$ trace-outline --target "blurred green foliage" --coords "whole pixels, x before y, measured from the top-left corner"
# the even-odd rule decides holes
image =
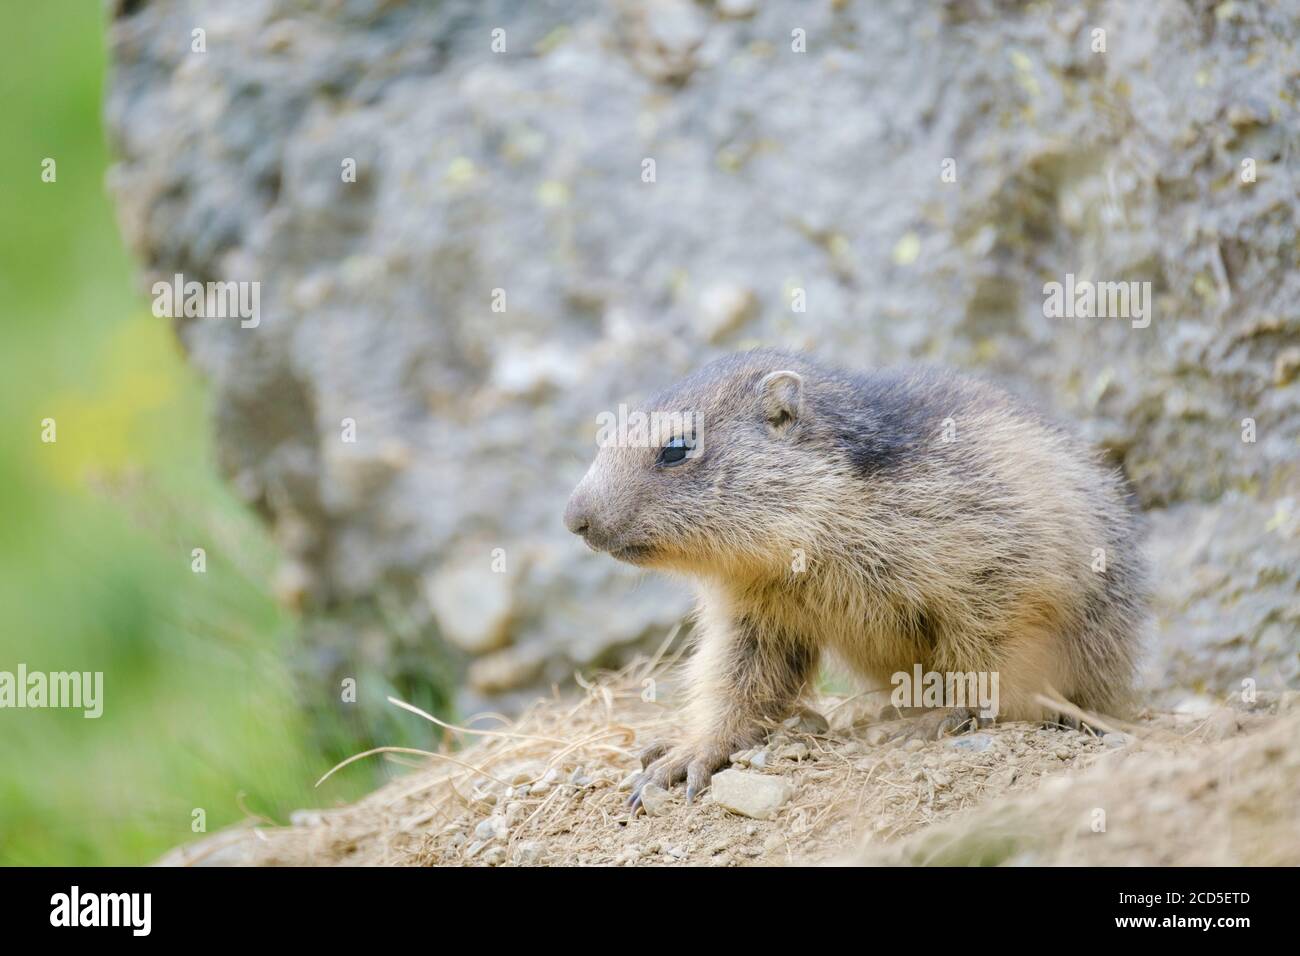
[[[100,117],[106,66],[103,5],[82,0],[11,4],[0,44],[4,133],[0,149],[0,499],[0,669],[103,671],[105,711],[97,721],[72,710],[0,710],[0,862],[12,864],[125,864],[147,862],[168,848],[192,840],[193,809],[204,809],[208,832],[250,814],[283,822],[291,809],[345,800],[373,782],[364,774],[339,774],[318,791],[312,784],[330,765],[308,732],[284,664],[298,625],[267,593],[275,555],[262,529],[221,483],[212,459],[207,391],[184,361],[168,323],[152,316],[116,227],[103,182],[110,160]],[[191,548],[206,548],[207,573],[191,572]],[[56,419],[57,442],[41,442],[41,421]],[[57,161],[57,181],[42,182],[42,161]]]

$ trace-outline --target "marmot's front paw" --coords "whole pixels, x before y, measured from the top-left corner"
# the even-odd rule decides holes
[[[635,780],[628,803],[634,816],[640,809],[642,792],[649,783],[667,789],[685,779],[687,785],[686,796],[688,805],[707,787],[714,772],[727,764],[734,748],[719,741],[706,744],[682,744],[673,746],[663,743],[652,744],[640,753],[643,771]]]

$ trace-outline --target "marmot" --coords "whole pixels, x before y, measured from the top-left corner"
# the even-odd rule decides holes
[[[939,369],[882,370],[861,374],[826,366],[800,354],[761,350],[721,358],[650,399],[642,409],[650,425],[605,442],[567,504],[564,523],[593,548],[630,563],[689,575],[699,591],[685,740],[647,748],[631,801],[634,809],[646,782],[668,787],[685,779],[690,801],[734,752],[757,744],[772,725],[790,714],[825,651],[879,688],[897,673],[997,673],[1000,719],[1046,719],[1054,714],[1037,696],[1054,692],[1090,712],[1119,713],[1128,696],[1147,600],[1138,519],[1124,480],[1076,437],[996,386]],[[969,709],[928,712],[927,735],[965,729],[975,714]]]

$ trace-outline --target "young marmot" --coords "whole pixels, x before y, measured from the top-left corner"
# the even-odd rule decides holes
[[[1147,600],[1138,526],[1123,479],[1066,430],[992,385],[941,370],[887,370],[862,374],[826,367],[800,355],[763,350],[724,357],[649,400],[634,423],[603,445],[567,505],[564,522],[593,548],[633,564],[687,574],[698,583],[699,604],[685,740],[648,748],[632,799],[634,808],[646,782],[666,787],[685,779],[689,801],[736,750],[752,746],[791,711],[826,651],[879,687],[889,687],[892,675],[914,672],[997,674],[1001,719],[1045,719],[1054,713],[1037,695],[1057,693],[1083,709],[1114,713],[1126,703]],[[923,712],[924,733],[933,736],[971,725],[974,709]]]

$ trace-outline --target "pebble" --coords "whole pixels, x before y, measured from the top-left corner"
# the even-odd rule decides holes
[[[789,759],[797,761],[801,761],[809,755],[809,749],[806,744],[800,743],[791,743],[780,748],[776,753],[777,759]]]
[[[792,788],[788,781],[780,777],[758,774],[732,769],[715,775],[712,780],[711,789],[714,802],[727,810],[756,819],[770,819],[791,796]]]
[[[518,865],[536,865],[542,857],[543,851],[543,844],[539,841],[526,841],[519,844],[514,850],[514,862]]]
[[[668,791],[654,784],[648,784],[641,790],[641,800],[647,814],[653,817],[662,815],[668,811],[673,801]]]
[[[505,840],[509,833],[509,828],[505,816],[495,812],[494,814],[481,823],[476,828],[476,835],[483,839],[495,838],[501,840]],[[490,824],[490,836],[484,838],[482,829],[484,823]]]
[[[970,751],[978,752],[987,750],[993,745],[993,738],[990,734],[977,733],[953,737],[945,742],[945,746],[953,750]]]
[[[496,866],[500,865],[506,861],[506,851],[503,847],[498,846],[490,848],[483,853],[482,858],[483,863],[490,866]]]

